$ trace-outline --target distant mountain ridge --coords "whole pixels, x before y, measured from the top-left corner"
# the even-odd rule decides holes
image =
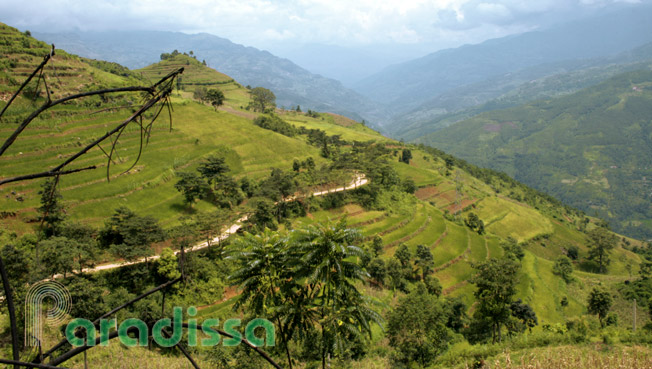
[[[244,85],[267,87],[275,92],[278,106],[293,107],[300,105],[304,108],[341,114],[359,121],[363,119],[373,122],[382,121],[386,115],[383,108],[357,93],[343,86],[340,82],[311,73],[295,64],[289,60],[277,57],[266,51],[233,43],[229,40],[205,33],[191,35],[177,32],[149,31],[118,32],[81,32],[53,34],[33,32],[35,37],[82,56],[116,62],[133,69],[141,68],[159,61],[161,53],[170,52],[176,49],[182,52],[193,51],[199,60],[206,60],[209,66],[229,75]]]
[[[392,136],[409,141],[413,140],[483,112],[512,107],[538,99],[556,97],[573,93],[601,82],[618,74],[644,68],[652,61],[652,42],[612,57],[576,60],[546,64],[525,69],[513,73],[509,73],[480,82],[460,87],[442,94],[428,101],[410,112],[394,119],[402,124],[389,125],[388,131]]]
[[[610,221],[615,230],[643,239],[652,239],[652,62],[647,68],[617,75],[597,85],[560,98],[540,100],[508,109],[490,111],[421,137],[415,141],[437,147],[478,165],[503,171],[516,179],[554,196],[571,205]]]
[[[626,6],[607,13],[538,31],[489,40],[477,45],[467,45],[454,49],[442,50],[414,60],[392,66],[354,85],[354,89],[369,98],[391,106],[396,113],[391,125],[400,125],[402,115],[415,110],[425,103],[455,89],[528,68],[551,63],[605,57],[618,54],[652,41],[652,7],[645,5]]]

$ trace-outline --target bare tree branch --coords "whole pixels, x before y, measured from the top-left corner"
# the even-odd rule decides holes
[[[88,167],[75,169],[63,171],[49,171],[38,173],[20,176],[0,180],[0,185],[8,183],[39,178],[50,177],[54,177],[64,175],[71,174],[83,171],[96,169],[96,166],[90,166]]]
[[[43,369],[66,369],[60,367],[49,365],[32,363],[14,360],[0,359],[0,363],[7,364],[13,364],[15,368],[16,367],[42,368]]]
[[[6,299],[9,312],[10,324],[12,343],[12,352],[14,361],[20,361],[20,348],[18,342],[16,318],[15,313],[15,309],[13,301],[13,296],[6,269],[3,261],[0,256],[0,275],[1,275]],[[18,369],[20,367],[18,365],[14,365],[14,369]]]
[[[180,276],[179,278],[173,279],[150,290],[119,306],[113,309],[94,320],[93,324],[97,326],[102,318],[104,319],[129,306],[138,301],[156,292],[174,284],[182,280]],[[54,346],[42,355],[42,358],[37,358],[32,362],[39,362],[44,358],[48,357],[55,351],[64,346],[68,341],[64,339],[59,342]]]
[[[4,153],[31,122],[44,111],[55,106],[68,101],[86,97],[110,93],[127,92],[147,92],[153,94],[153,91],[151,87],[137,86],[128,86],[130,87],[125,87],[99,90],[86,92],[67,96],[57,100],[45,103],[26,118],[6,140],[0,149],[0,155],[1,157]]]
[[[53,43],[52,45],[51,52],[45,56],[41,63],[23,83],[10,99],[0,113],[0,119],[2,116],[14,100],[27,85],[35,75],[41,71],[51,58],[51,57],[55,55],[55,48]]]

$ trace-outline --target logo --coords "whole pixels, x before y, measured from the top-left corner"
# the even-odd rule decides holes
[[[25,303],[25,346],[30,347],[38,347],[43,337],[43,325],[58,326],[62,324],[70,312],[71,306],[71,297],[65,286],[58,282],[54,281],[41,281],[31,286],[27,292]]]
[[[173,318],[160,319],[150,328],[143,320],[132,318],[127,319],[118,324],[116,319],[101,319],[99,323],[99,336],[95,325],[89,319],[75,318],[69,321],[65,329],[66,340],[74,347],[83,346],[108,346],[111,331],[117,331],[117,337],[124,346],[148,346],[148,337],[152,337],[157,344],[163,347],[171,347],[177,345],[183,337],[183,329],[187,329],[188,346],[216,346],[222,341],[223,346],[237,346],[243,341],[243,335],[238,329],[242,324],[241,319],[228,319],[224,321],[223,330],[226,334],[223,340],[217,329],[220,325],[220,319],[205,319],[200,325],[195,317],[198,309],[191,306],[186,311],[187,324],[184,324],[183,307],[173,307]],[[71,311],[71,297],[65,286],[55,281],[42,281],[30,287],[27,293],[25,308],[25,345],[29,347],[38,347],[43,338],[43,328],[44,324],[56,327],[63,324]],[[248,322],[244,328],[244,337],[252,346],[275,346],[275,327],[268,319],[257,318]],[[199,338],[198,332],[203,333],[203,338]],[[260,338],[261,330],[265,332]]]

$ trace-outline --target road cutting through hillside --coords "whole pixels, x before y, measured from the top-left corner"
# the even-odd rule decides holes
[[[332,189],[325,190],[312,193],[312,196],[323,196],[332,193],[345,191],[355,189],[361,186],[366,185],[369,181],[364,174],[358,174],[355,179],[349,185]],[[118,268],[125,266],[142,263],[160,258],[160,255],[156,255],[149,257],[140,259],[135,261],[129,262],[114,263],[97,266],[93,268],[88,268],[82,269],[82,272],[90,273]],[[242,227],[242,223],[248,220],[248,214],[240,218],[223,233],[219,236],[214,238],[211,242],[211,244],[219,242],[224,240],[236,232]],[[208,242],[202,242],[184,251],[189,252],[196,251],[208,247]],[[295,200],[300,196],[294,196],[284,200],[287,202]],[[175,251],[176,255],[181,251]],[[60,276],[58,274],[55,278]]]

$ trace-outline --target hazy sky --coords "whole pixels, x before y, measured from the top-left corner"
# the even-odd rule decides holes
[[[431,49],[455,46],[528,30],[595,11],[617,2],[637,3],[648,0],[371,0],[140,0],[28,0],[23,2],[0,0],[0,20],[18,28],[44,32],[56,32],[74,29],[83,30],[142,29],[180,31],[189,33],[208,32],[242,44],[263,48],[276,43],[287,44],[319,43],[352,46],[375,44],[402,44],[425,45]]]

